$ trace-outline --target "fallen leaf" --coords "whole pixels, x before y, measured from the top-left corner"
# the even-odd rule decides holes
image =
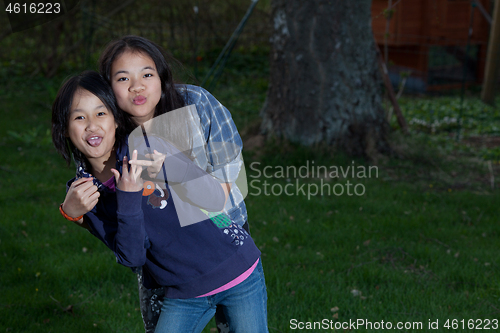
[[[361,296],[362,292],[361,294],[361,291],[354,289],[350,291],[352,292],[351,293],[354,297]]]

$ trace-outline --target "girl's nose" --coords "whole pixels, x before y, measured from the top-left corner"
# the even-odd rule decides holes
[[[87,124],[86,130],[91,132],[97,130],[99,126],[98,127],[97,121],[91,119],[91,120],[88,121]]]
[[[141,92],[145,89],[144,85],[140,82],[135,81],[130,87],[130,91],[133,92]]]

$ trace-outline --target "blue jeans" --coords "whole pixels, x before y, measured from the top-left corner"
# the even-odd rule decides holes
[[[268,332],[267,319],[267,295],[263,270],[260,259],[258,264],[250,276],[244,281],[230,289],[210,296],[198,298],[184,299],[175,299],[165,298],[163,304],[155,333],[200,333],[214,315],[217,306],[222,307],[225,316],[228,322],[229,328],[229,332],[240,333],[263,333]]]

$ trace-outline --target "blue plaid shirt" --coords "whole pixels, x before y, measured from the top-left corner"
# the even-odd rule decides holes
[[[242,226],[247,220],[247,212],[242,192],[239,187],[235,183],[239,176],[244,177],[245,173],[240,171],[244,166],[241,152],[243,144],[240,136],[229,111],[212,95],[202,87],[190,85],[180,85],[176,88],[185,96],[186,105],[195,104],[200,120],[203,138],[205,145],[203,149],[195,154],[198,165],[220,181],[233,184],[224,210],[235,223]],[[246,187],[246,179],[239,178],[239,182],[243,181]]]

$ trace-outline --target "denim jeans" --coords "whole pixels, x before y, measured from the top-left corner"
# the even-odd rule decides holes
[[[250,276],[244,281],[228,290],[210,296],[197,298],[185,299],[175,299],[165,298],[157,325],[155,333],[196,333],[201,332],[214,315],[217,307],[221,307],[228,322],[230,332],[239,333],[264,333],[268,332],[267,320],[267,295],[263,270],[260,259],[258,264]]]

